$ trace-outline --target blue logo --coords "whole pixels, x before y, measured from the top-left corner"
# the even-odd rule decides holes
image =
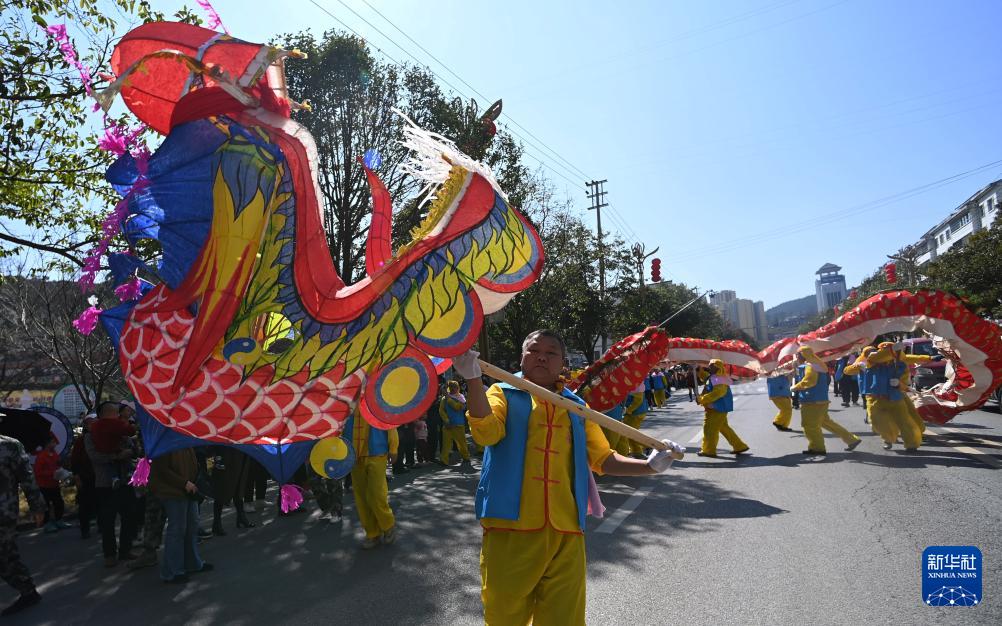
[[[922,586],[923,602],[929,606],[976,606],[982,602],[982,552],[975,546],[930,546],[925,549],[922,556]]]

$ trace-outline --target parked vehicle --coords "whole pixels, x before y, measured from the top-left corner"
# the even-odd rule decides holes
[[[914,388],[920,390],[929,388],[946,381],[946,360],[935,347],[931,339],[927,338],[910,338],[902,341],[899,345],[906,354],[915,354],[932,356],[934,360],[923,364],[910,366],[911,381]]]

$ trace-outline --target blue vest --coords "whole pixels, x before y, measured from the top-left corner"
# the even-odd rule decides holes
[[[893,387],[889,384],[892,378],[900,378],[904,373],[906,366],[903,362],[897,361],[895,362],[876,366],[868,369],[871,384],[868,394],[876,396],[886,397],[892,401],[902,400],[901,387]]]
[[[640,397],[640,404],[629,413],[632,415],[642,415],[649,411],[649,406],[647,402],[646,395],[644,392],[638,392],[636,393],[631,393],[627,398],[625,402],[627,406],[631,406],[635,402],[635,398]]]
[[[665,389],[665,385],[664,378],[660,375],[650,375],[649,378],[651,382],[651,386],[653,390],[661,390]]]
[[[827,371],[817,372],[817,381],[815,385],[809,389],[798,391],[798,397],[801,403],[806,403],[825,402],[829,400],[828,393],[828,387],[830,378]],[[797,382],[799,383],[805,377],[806,364],[797,367]]]
[[[863,364],[858,375],[858,382],[860,395],[864,396],[872,394],[873,382],[873,377],[869,369]]]
[[[710,408],[718,412],[730,413],[733,409],[733,395],[730,386],[727,386],[726,394],[722,397],[717,399],[709,408]],[[709,393],[713,388],[712,377],[708,379],[703,393]]]
[[[449,426],[465,425],[465,416],[466,414],[464,409],[456,409],[451,406],[449,402],[450,396],[445,396],[441,401],[444,405],[448,420]]]
[[[618,421],[622,422],[625,410],[625,406],[624,403],[620,403],[611,409],[604,412],[604,414]]]
[[[505,424],[505,435],[497,444],[485,447],[480,479],[475,498],[475,509],[478,520],[485,517],[512,520],[519,519],[529,419],[532,406],[530,394],[503,383],[499,383],[508,403]],[[574,470],[573,493],[577,508],[579,524],[582,531],[585,527],[590,468],[588,463],[584,421],[580,416],[569,412],[571,428]],[[566,389],[560,394],[580,404],[585,402]]]
[[[368,456],[376,456],[385,455],[389,452],[387,431],[375,428],[370,425],[368,439]],[[344,431],[350,434],[352,443],[354,440],[354,415],[352,414],[349,418]]]
[[[784,397],[789,398],[791,394],[789,377],[785,376],[768,377],[767,381],[768,397]]]

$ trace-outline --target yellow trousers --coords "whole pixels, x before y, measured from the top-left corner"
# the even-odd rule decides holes
[[[903,399],[907,408],[909,417],[921,434],[924,434],[926,429],[926,425],[910,396],[906,393],[902,393]]]
[[[463,425],[442,426],[442,439],[440,459],[443,463],[448,464],[453,444],[455,446],[463,460],[469,460],[470,457],[466,437],[465,429]]]
[[[584,535],[560,533],[547,526],[543,530],[526,532],[508,531],[489,531],[484,533],[480,562],[485,625],[490,626],[524,626],[531,623],[537,626],[572,626],[585,624],[585,606],[586,564]]]
[[[785,428],[789,428],[792,420],[793,411],[792,406],[792,398],[788,396],[786,397],[771,397],[770,399],[779,410],[773,421],[774,424]]]
[[[808,449],[815,452],[822,452],[826,451],[825,443],[822,429],[833,433],[848,445],[857,442],[860,438],[830,418],[828,411],[829,402],[823,402],[801,403],[801,419],[803,431],[808,441]]]
[[[922,443],[922,432],[916,425],[910,415],[905,400],[898,400],[894,401],[882,396],[874,396],[871,408],[872,419],[875,425],[879,423],[882,429],[881,436],[886,443],[892,443],[896,440],[899,433],[906,449],[917,449]]]
[[[360,457],[351,471],[352,485],[356,508],[360,522],[368,538],[376,538],[395,526],[395,519],[388,502],[388,490],[386,478],[387,455]]]
[[[623,437],[618,444],[627,450],[622,454],[643,454],[644,450],[643,444],[633,441]],[[623,422],[636,429],[640,429],[641,425],[645,418],[646,414],[631,414],[625,416]]]
[[[608,440],[610,449],[623,455],[630,455],[630,440],[622,435],[613,431],[603,428],[603,432]]]
[[[705,412],[701,451],[705,454],[715,454],[720,434],[729,442],[734,452],[741,452],[750,448],[728,424],[726,412],[720,412],[707,408]]]
[[[659,407],[665,406],[666,401],[666,393],[664,389],[657,390],[657,389],[652,392],[654,398],[655,404]]]

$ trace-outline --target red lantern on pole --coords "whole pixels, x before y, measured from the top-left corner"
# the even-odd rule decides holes
[[[659,258],[653,258],[651,264],[651,279],[653,283],[661,282],[662,278],[660,273],[661,261]]]
[[[884,269],[886,282],[889,284],[895,284],[897,279],[896,278],[896,264],[892,262],[885,265]]]
[[[856,289],[854,289],[850,291],[849,295],[849,299],[855,300],[857,297],[858,293]]]

